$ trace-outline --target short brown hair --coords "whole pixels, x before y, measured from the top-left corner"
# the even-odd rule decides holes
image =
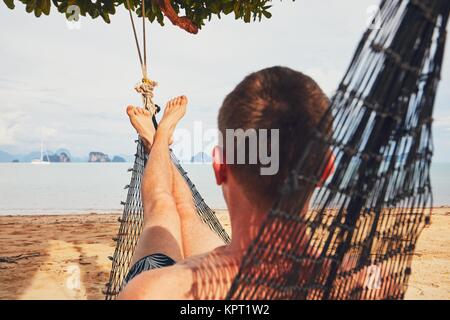
[[[318,127],[328,108],[329,100],[313,79],[297,71],[284,67],[271,67],[248,75],[232,92],[227,95],[220,109],[218,119],[218,126],[223,138],[222,146],[226,154],[226,129],[279,129],[279,170],[277,174],[270,176],[264,176],[260,175],[261,164],[228,164],[233,175],[242,187],[245,194],[251,201],[261,205],[265,209],[273,204],[287,176],[299,160],[314,129]],[[310,162],[322,160],[326,151],[322,150],[322,154],[308,155]]]

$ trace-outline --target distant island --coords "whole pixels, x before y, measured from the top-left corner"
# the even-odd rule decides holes
[[[115,155],[110,158],[108,154],[98,151],[90,151],[87,157],[80,157],[72,156],[70,151],[66,149],[59,149],[54,152],[47,152],[43,157],[43,161],[48,161],[54,163],[69,163],[73,162],[78,163],[82,162],[101,163],[110,163],[108,162],[117,163],[132,162],[135,157],[124,155]],[[6,163],[4,162],[15,163],[29,163],[35,159],[39,159],[41,155],[39,151],[34,151],[27,154],[11,154],[7,152],[0,150],[0,163]]]
[[[52,155],[44,156],[43,159],[44,161],[53,162],[59,162],[66,163],[71,162],[71,158],[65,152],[58,153],[56,153]]]
[[[108,155],[101,152],[90,152],[88,162],[111,162],[111,161]]]
[[[111,161],[108,155],[101,152],[90,152],[88,162],[111,162],[115,163],[119,162],[122,163],[127,161],[122,157],[120,156],[114,156],[112,160]]]
[[[134,156],[120,154],[111,156],[101,151],[90,151],[86,157],[73,156],[68,149],[59,149],[53,152],[49,151],[43,156],[43,161],[48,161],[52,163],[117,163],[134,162]],[[41,155],[39,151],[34,151],[27,154],[13,154],[0,150],[0,163],[29,163],[35,159],[39,159]],[[204,152],[199,152],[190,158],[184,158],[187,163],[212,163],[212,158]]]
[[[191,158],[190,162],[193,163],[210,163],[212,162],[212,158],[205,153],[203,152],[199,152]]]
[[[127,162],[126,159],[120,156],[114,156],[112,160],[113,163],[122,163]]]

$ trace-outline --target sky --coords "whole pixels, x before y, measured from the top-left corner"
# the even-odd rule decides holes
[[[140,79],[140,68],[127,12],[121,7],[109,25],[98,19],[81,18],[79,29],[69,29],[64,17],[53,9],[51,15],[38,18],[26,13],[23,5],[16,1],[16,9],[11,11],[0,1],[0,150],[16,154],[38,150],[42,138],[48,150],[67,148],[76,156],[85,156],[91,151],[101,151],[111,155],[134,153],[135,132],[130,126],[124,110],[128,104],[140,105],[140,98],[133,88]],[[165,27],[148,23],[149,75],[160,84],[155,90],[155,101],[162,106],[170,97],[185,94],[189,99],[188,111],[180,126],[191,133],[199,125],[206,129],[215,129],[218,110],[226,94],[249,73],[273,65],[287,66],[312,76],[329,96],[333,93],[349,63],[355,48],[370,18],[370,7],[377,4],[377,0],[298,0],[294,1],[273,1],[272,19],[249,24],[234,20],[233,15],[213,19],[196,35],[191,35],[167,22]],[[447,50],[435,110],[434,138],[436,162],[450,162],[450,50]]]

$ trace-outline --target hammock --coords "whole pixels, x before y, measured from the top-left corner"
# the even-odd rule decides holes
[[[329,148],[335,158],[336,172],[313,194],[307,214],[299,214],[308,204],[308,190],[320,182],[321,174],[330,159],[324,159],[312,169],[306,156],[300,159],[280,192],[280,197],[245,256],[226,298],[233,299],[403,299],[411,270],[412,258],[418,238],[424,226],[430,223],[432,200],[429,172],[433,150],[431,132],[433,106],[441,71],[446,35],[446,27],[450,11],[450,0],[383,0],[380,6],[380,13],[374,20],[374,25],[365,32],[347,71],[318,130],[311,136],[303,154],[322,148]],[[107,299],[113,299],[118,292],[129,265],[142,224],[142,206],[140,200],[140,181],[145,163],[142,145],[139,141],[135,165],[117,241],[110,279],[106,292]],[[213,214],[191,184],[199,215],[228,242],[228,240]],[[332,132],[326,136],[320,132]]]

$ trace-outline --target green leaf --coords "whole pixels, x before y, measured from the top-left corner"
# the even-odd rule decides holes
[[[215,17],[219,18],[223,15],[234,14],[236,20],[243,20],[246,22],[261,20],[261,18],[269,18],[273,15],[269,12],[272,0],[170,0],[175,11],[179,13],[179,16],[185,16],[190,19],[193,23],[199,27],[203,26],[209,21],[214,21]],[[68,7],[73,6],[77,6],[80,10],[80,15],[84,16],[88,15],[94,19],[100,16],[106,23],[110,23],[111,16],[115,14],[117,10],[127,10],[128,5],[126,0],[17,0],[25,5],[26,12],[33,13],[37,16],[45,15],[49,15],[53,5],[56,9],[55,11],[63,14],[66,18],[70,16],[67,12]],[[159,1],[149,0],[145,0],[148,20],[163,25],[165,19],[158,5]],[[142,0],[128,0],[133,15],[141,16],[141,4]],[[2,0],[9,9],[18,9],[15,5],[15,0]]]
[[[240,11],[240,2],[238,1],[236,1],[235,5],[234,3],[234,8],[233,10],[235,14],[235,17],[238,18],[241,16]]]
[[[43,2],[42,11],[45,15],[49,15],[50,14],[51,2],[50,0],[44,0]]]
[[[252,11],[249,10],[245,11],[244,16],[244,22],[249,23],[251,20],[251,12]]]
[[[223,9],[224,14],[228,15],[229,13],[233,12],[234,6],[235,5],[231,2],[230,2],[226,4]]]
[[[3,0],[5,4],[9,9],[13,9],[15,8],[14,1],[15,0]]]
[[[272,14],[271,13],[267,11],[263,11],[262,13],[266,18],[270,19],[272,16]]]
[[[36,17],[40,17],[42,14],[42,9],[38,7],[36,7],[34,11],[34,13]]]
[[[29,13],[33,12],[36,6],[36,0],[29,0],[26,4],[26,12]]]
[[[104,21],[109,24],[111,22],[110,19],[109,14],[105,11],[101,11],[101,13],[100,14]]]

